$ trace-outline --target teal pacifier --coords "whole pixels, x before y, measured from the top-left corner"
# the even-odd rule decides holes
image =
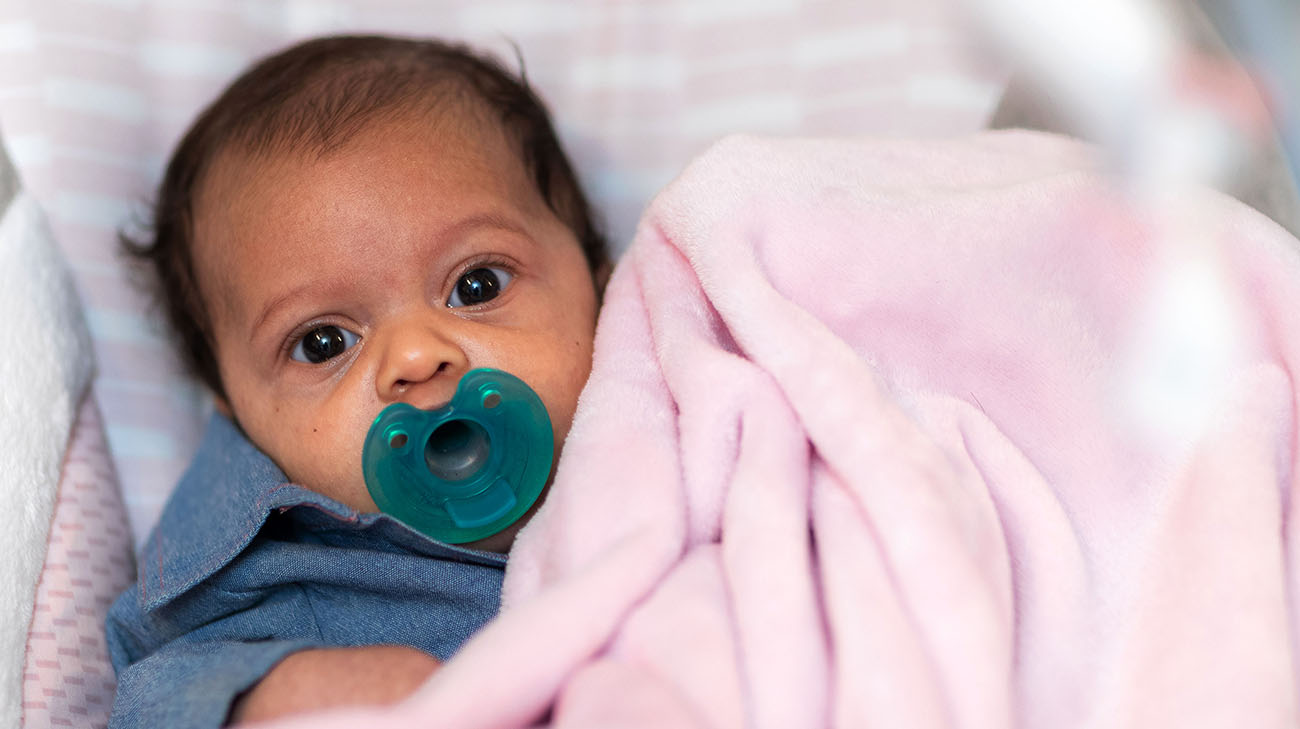
[[[366,485],[378,508],[433,539],[449,543],[467,543],[496,534],[518,520],[538,499],[550,474],[554,449],[552,425],[540,397],[519,378],[500,370],[480,368],[464,374],[450,403],[435,410],[424,410],[398,402],[383,409],[370,428],[363,450],[363,468]]]

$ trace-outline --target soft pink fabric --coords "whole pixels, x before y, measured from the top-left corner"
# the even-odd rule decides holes
[[[132,580],[131,539],[116,478],[103,433],[102,421],[92,394],[88,393],[81,405],[64,462],[45,561],[37,591],[32,623],[28,636],[23,685],[23,725],[27,727],[105,727],[113,701],[115,682],[104,638],[104,620],[110,603]]]
[[[1154,232],[1089,165],[1087,149],[1048,136],[994,133],[948,143],[729,140],[699,159],[652,204],[607,291],[593,371],[549,498],[511,554],[504,613],[403,705],[379,712],[352,710],[280,726],[631,727],[1293,727],[1297,725],[1296,615],[1295,392],[1290,373],[1300,361],[1300,271],[1292,239],[1260,215],[1210,192],[1196,199],[1205,234],[1224,243],[1223,270],[1247,312],[1241,332],[1252,344],[1236,358],[1210,430],[1194,440],[1148,438],[1133,428],[1124,398],[1127,336],[1161,270]]]

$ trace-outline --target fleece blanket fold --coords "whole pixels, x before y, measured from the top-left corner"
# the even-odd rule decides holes
[[[1199,380],[1195,348],[1163,372],[1215,385],[1196,395],[1211,408],[1197,427],[1156,429],[1134,406],[1132,383],[1149,357],[1151,297],[1172,265],[1164,225],[1130,206],[1082,145],[1045,135],[1009,131],[944,142],[728,139],[696,161],[652,203],[607,290],[592,373],[547,502],[511,552],[503,612],[409,700],[390,709],[346,711],[303,720],[297,726],[614,727],[1295,727],[1297,723],[1296,393],[1292,373],[1300,359],[1300,270],[1292,238],[1262,216],[1214,192],[1191,192],[1197,235],[1217,243],[1216,282],[1235,312],[1231,350],[1218,359],[1213,380]]]
[[[0,146],[0,311],[4,311],[4,351],[0,356],[0,507],[0,533],[6,537],[5,556],[0,563],[0,673],[0,726],[17,726],[21,712],[25,651],[64,458],[76,413],[88,391],[93,359],[87,326],[70,276],[40,208],[21,187]]]

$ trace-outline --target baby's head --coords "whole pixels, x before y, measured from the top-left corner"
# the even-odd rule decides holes
[[[155,269],[161,301],[187,361],[250,439],[272,458],[292,480],[362,511],[376,510],[363,481],[360,456],[368,427],[382,408],[399,401],[430,409],[446,402],[467,369],[494,367],[520,376],[540,395],[552,420],[558,450],[569,429],[579,393],[589,373],[600,284],[608,266],[605,244],[543,107],[528,87],[490,60],[442,42],[378,37],[341,37],[308,41],[255,64],[202,113],[176,149],[161,184],[150,238],[125,246]],[[483,547],[503,548],[514,535],[505,533]]]

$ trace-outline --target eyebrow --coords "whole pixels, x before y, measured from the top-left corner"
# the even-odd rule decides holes
[[[512,220],[495,211],[486,211],[465,218],[449,226],[437,234],[437,239],[441,241],[476,228],[485,227],[496,227],[520,235],[527,236],[526,231]]]
[[[274,297],[264,306],[254,320],[250,330],[250,337],[255,337],[257,333],[274,312],[299,295],[304,291],[315,287],[318,282],[310,281]]]
[[[435,239],[440,242],[474,229],[484,227],[492,227],[502,229],[528,238],[524,228],[496,211],[486,211],[462,219],[438,232]],[[249,331],[251,336],[255,337],[257,333],[275,311],[305,291],[318,287],[320,281],[310,280],[274,297],[266,303],[255,318]]]

